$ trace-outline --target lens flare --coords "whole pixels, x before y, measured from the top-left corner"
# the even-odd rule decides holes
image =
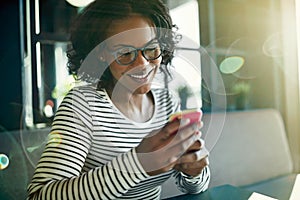
[[[243,66],[244,62],[244,58],[239,56],[232,56],[223,60],[221,64],[220,65],[220,71],[225,74],[232,74],[236,72]]]
[[[0,170],[3,170],[8,167],[9,163],[9,158],[4,154],[0,154]]]
[[[57,145],[61,144],[62,137],[60,133],[56,132],[52,132],[48,137],[49,137],[49,144],[55,146],[59,146]]]

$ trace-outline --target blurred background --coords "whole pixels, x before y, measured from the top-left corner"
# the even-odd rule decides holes
[[[178,45],[178,55],[184,55],[185,50],[194,56],[191,64],[186,56],[180,57],[173,62],[174,68],[186,80],[184,84],[175,88],[182,100],[182,107],[194,107],[193,98],[200,99],[203,112],[215,112],[219,110],[233,111],[266,108],[274,108],[280,111],[283,117],[296,170],[300,170],[300,94],[299,79],[300,75],[299,64],[300,31],[299,0],[163,0],[169,7],[175,23],[179,28],[180,33],[190,40]],[[0,76],[1,103],[0,120],[0,153],[6,153],[3,145],[7,140],[14,141],[16,149],[25,150],[19,146],[23,139],[12,138],[11,132],[23,130],[37,130],[49,127],[55,112],[66,92],[75,85],[73,77],[68,75],[66,64],[66,51],[68,43],[68,30],[70,24],[75,17],[89,1],[53,0],[7,0],[1,2],[1,51],[0,64],[3,71]],[[196,71],[199,76],[192,78],[188,77]],[[31,143],[25,148],[34,148]]]

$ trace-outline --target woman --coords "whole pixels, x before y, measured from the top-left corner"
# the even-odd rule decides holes
[[[93,64],[87,61],[91,55],[95,55],[99,63],[94,70],[103,72],[96,86],[92,84],[73,88],[67,95],[61,104],[54,119],[49,139],[28,189],[29,194],[28,199],[135,199],[160,199],[161,184],[171,176],[175,176],[179,189],[187,193],[198,193],[207,189],[210,177],[207,158],[199,158],[202,146],[198,129],[202,125],[198,122],[188,125],[189,119],[168,121],[171,114],[179,110],[179,104],[167,89],[152,89],[153,79],[158,72],[163,71],[167,75],[167,67],[172,58],[174,45],[172,30],[172,22],[167,9],[160,0],[97,0],[86,8],[79,16],[71,34],[71,41],[73,48],[69,53],[69,68],[71,73],[76,74],[83,79],[87,80],[94,74],[84,70]]]

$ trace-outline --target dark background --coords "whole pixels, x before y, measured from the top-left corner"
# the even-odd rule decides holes
[[[20,28],[19,24],[20,18],[18,0],[10,0],[8,1],[2,1],[0,9],[1,9],[0,16],[1,23],[0,51],[1,52],[0,63],[2,72],[0,74],[0,89],[1,93],[0,100],[1,104],[0,119],[0,130],[8,130],[19,129],[20,127],[22,108],[23,110],[22,101],[22,86],[21,71],[22,67],[20,47]]]

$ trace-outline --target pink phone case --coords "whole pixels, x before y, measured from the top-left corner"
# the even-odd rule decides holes
[[[181,119],[188,118],[190,119],[190,123],[187,125],[200,121],[202,116],[202,111],[198,109],[189,109],[191,110],[186,110],[172,114],[170,117],[169,121],[172,121],[177,119]]]

